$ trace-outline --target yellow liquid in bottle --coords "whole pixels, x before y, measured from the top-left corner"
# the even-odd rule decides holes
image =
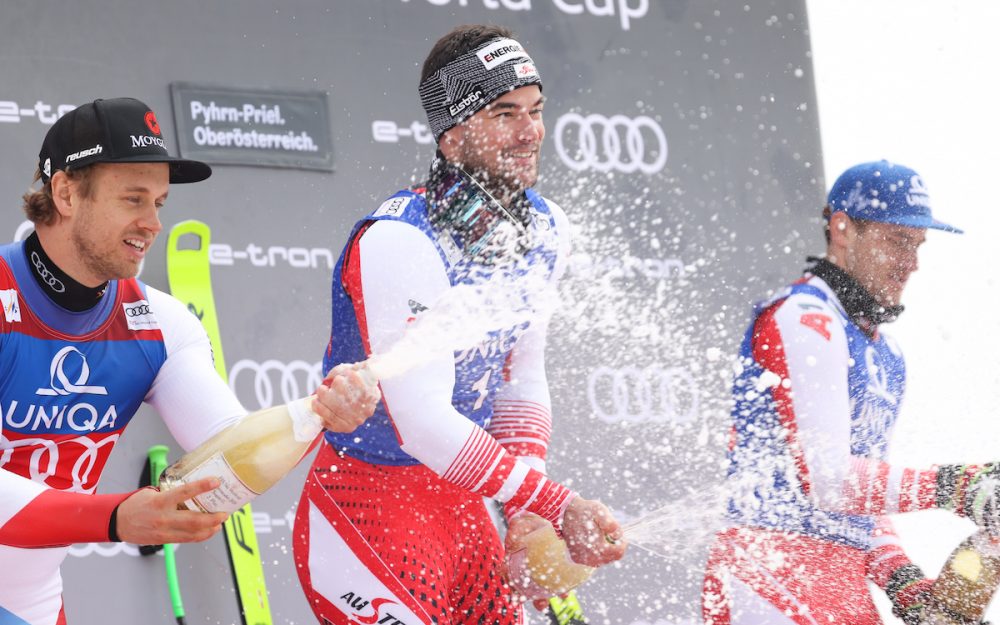
[[[976,623],[981,620],[1000,582],[1000,543],[990,538],[985,531],[981,531],[967,539],[952,553],[934,584],[927,619],[927,623],[952,623],[959,622],[954,615]]]
[[[298,463],[308,450],[314,437],[304,441],[301,435],[297,439],[292,415],[287,405],[281,405],[249,414],[239,422],[220,432],[167,468],[160,485],[167,488],[202,477],[215,476],[223,480],[223,486],[211,493],[224,490],[229,493],[227,497],[237,508],[254,496],[263,493],[283,477]],[[200,509],[218,508],[204,496],[199,496],[194,502]]]
[[[535,583],[551,592],[553,596],[566,593],[589,579],[593,572],[593,568],[573,562],[570,557],[566,543],[559,538],[551,524],[532,532],[524,538],[528,574]]]

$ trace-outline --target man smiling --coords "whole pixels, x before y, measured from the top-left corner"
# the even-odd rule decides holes
[[[178,300],[137,280],[139,267],[162,228],[159,217],[171,183],[194,183],[208,178],[212,170],[205,164],[168,155],[155,114],[142,102],[126,97],[87,103],[61,117],[47,133],[40,152],[36,177],[42,186],[24,196],[24,211],[37,230],[24,242],[0,246],[0,295],[4,310],[0,322],[0,406],[3,419],[0,454],[0,623],[7,625],[50,625],[64,622],[59,568],[71,543],[125,540],[139,545],[201,541],[218,532],[227,515],[178,510],[180,502],[219,486],[217,478],[203,479],[165,492],[149,489],[113,494],[94,494],[113,447],[143,401],[156,408],[183,449],[190,450],[247,413],[215,370],[208,338],[199,321]],[[319,388],[314,406],[327,427],[348,433],[372,413],[372,390],[353,372],[331,376],[329,388]]]
[[[624,554],[620,526],[603,504],[583,498],[544,475],[545,459],[551,425],[550,401],[543,360],[547,317],[537,300],[562,272],[568,256],[568,225],[563,211],[531,189],[537,181],[539,152],[544,136],[542,82],[531,58],[506,28],[463,25],[437,41],[424,64],[419,93],[439,149],[425,185],[396,193],[355,227],[334,271],[332,332],[324,363],[327,369],[384,352],[455,284],[477,289],[496,277],[531,311],[530,321],[496,321],[474,349],[455,345],[402,375],[381,381],[382,400],[367,425],[348,435],[328,435],[308,478],[297,513],[295,551],[299,574],[314,612],[322,623],[382,622],[507,624],[520,622],[520,610],[503,575],[503,548],[481,498],[504,501],[510,522],[507,546],[515,550],[524,531],[550,523],[562,529],[574,561],[598,567]]]

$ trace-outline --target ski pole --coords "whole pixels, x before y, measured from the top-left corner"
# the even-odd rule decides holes
[[[164,560],[167,583],[173,612],[178,625],[185,625],[185,613],[180,590],[175,559],[174,544],[164,544]],[[155,485],[159,483],[160,475],[167,466],[167,458],[170,450],[164,445],[155,445],[148,450],[150,477],[151,484]]]

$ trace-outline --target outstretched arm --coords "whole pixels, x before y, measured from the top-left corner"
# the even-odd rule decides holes
[[[754,327],[753,358],[765,368],[768,379],[761,381],[770,389],[787,445],[793,457],[798,478],[804,492],[825,509],[851,513],[879,515],[933,508],[949,509],[983,523],[997,513],[986,499],[975,500],[976,488],[992,470],[992,465],[947,466],[916,469],[893,466],[879,459],[851,453],[851,399],[848,381],[849,355],[845,330],[828,304],[814,297],[794,296],[762,313]]]
[[[222,513],[208,514],[176,509],[180,503],[202,492],[207,492],[218,485],[214,478],[202,480],[162,493],[152,489],[143,489],[134,492],[99,495],[56,490],[5,470],[0,470],[0,489],[4,494],[0,506],[0,544],[25,548],[50,547],[86,542],[103,542],[123,540],[139,544],[162,544],[166,542],[191,542],[204,540],[215,534],[228,516]]]

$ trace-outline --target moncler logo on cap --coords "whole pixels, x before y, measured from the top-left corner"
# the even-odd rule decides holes
[[[154,145],[165,149],[165,145],[163,139],[157,136],[143,135],[130,135],[132,144],[131,148],[140,148]]]

